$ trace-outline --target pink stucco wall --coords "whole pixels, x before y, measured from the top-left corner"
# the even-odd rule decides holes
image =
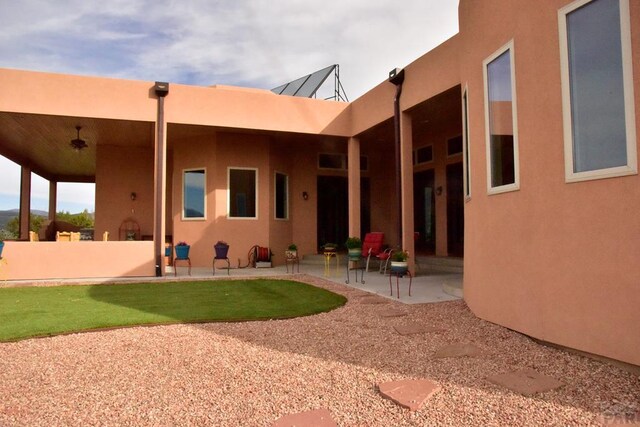
[[[5,242],[3,253],[3,261],[0,265],[0,280],[29,280],[67,278],[88,278],[150,276],[155,274],[153,255],[153,242],[105,242],[99,241],[91,242],[82,241],[78,242]]]
[[[640,320],[640,288],[638,282],[640,267],[636,260],[640,247],[640,240],[634,237],[640,228],[640,181],[638,175],[565,184],[565,174],[557,10],[570,2],[561,0],[538,2],[493,0],[482,2],[463,0],[460,5],[461,82],[469,87],[472,198],[465,206],[466,225],[464,270],[465,298],[474,313],[481,317],[540,339],[640,365],[640,335],[635,332]],[[482,61],[512,38],[514,42],[520,157],[520,191],[487,196]],[[631,1],[631,16],[634,53],[635,105],[640,101],[640,3]]]

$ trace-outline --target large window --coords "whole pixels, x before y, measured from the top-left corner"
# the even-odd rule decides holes
[[[228,203],[229,208],[228,210],[230,218],[257,218],[257,169],[239,168],[228,168],[228,186],[229,190]]]
[[[517,136],[517,124],[513,46],[512,41],[484,61],[485,99],[486,138],[487,150],[487,168],[488,190],[490,194],[519,189],[518,145]]]
[[[183,200],[182,219],[206,219],[206,191],[205,187],[206,179],[206,169],[192,169],[183,171]]]
[[[288,176],[282,173],[276,172],[275,175],[275,219],[288,219]]]
[[[631,66],[629,0],[581,0],[572,3],[559,11],[559,25],[561,46],[566,177],[566,181],[577,181],[637,173],[635,135],[635,121]]]

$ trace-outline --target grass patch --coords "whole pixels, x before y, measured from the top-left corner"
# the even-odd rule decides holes
[[[0,341],[11,341],[33,337],[114,327],[149,324],[167,324],[174,323],[261,320],[298,317],[329,311],[345,304],[346,298],[326,290],[298,282],[283,280],[256,279],[252,280],[231,280],[159,283],[13,288],[0,288]]]

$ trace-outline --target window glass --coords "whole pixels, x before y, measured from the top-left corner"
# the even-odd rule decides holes
[[[319,168],[328,169],[346,169],[346,156],[342,154],[336,154],[320,153],[319,156]]]
[[[257,194],[256,189],[256,170],[250,169],[229,169],[229,216],[240,218],[256,218],[256,198]]]
[[[511,65],[511,51],[509,49],[487,64],[487,86],[489,126],[489,146],[491,181],[491,187],[498,187],[515,183],[515,160],[513,122],[513,103]]]
[[[187,170],[183,172],[183,218],[190,218],[205,219],[205,201],[206,197],[205,186],[205,178],[206,174],[204,169],[199,169],[197,170]]]
[[[582,172],[627,165],[627,148],[625,114],[622,48],[621,43],[620,10],[619,0],[594,0],[566,15],[572,135],[573,145],[573,173]]]
[[[426,163],[433,161],[433,148],[430,144],[429,146],[421,147],[416,150],[416,154],[417,164]]]
[[[452,138],[447,141],[447,155],[450,156],[462,153],[463,150],[462,145],[462,135]]]
[[[288,176],[284,174],[278,173],[276,171],[275,178],[275,215],[276,219],[288,219]]]
[[[465,196],[470,198],[470,172],[469,168],[470,164],[469,157],[469,140],[468,117],[468,94],[466,89],[463,94],[463,115],[464,149],[464,176]]]

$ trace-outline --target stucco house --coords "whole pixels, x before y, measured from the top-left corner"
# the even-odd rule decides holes
[[[108,230],[111,240],[73,244],[6,242],[9,279],[123,276],[154,276],[162,261],[166,236],[190,242],[193,265],[210,266],[215,241],[226,240],[231,244],[231,260],[246,256],[247,249],[256,243],[280,253],[293,241],[302,253],[315,253],[320,244],[371,231],[383,231],[389,243],[399,242],[407,250],[464,258],[465,301],[477,316],[536,338],[640,366],[640,214],[640,183],[637,170],[640,86],[640,3],[632,0],[459,0],[459,33],[405,67],[397,115],[393,109],[399,86],[386,80],[353,102],[337,102],[277,95],[266,90],[222,86],[200,87],[0,69],[0,153],[23,166],[22,223],[26,232],[31,171],[51,181],[50,212],[54,212],[57,181],[96,183],[96,237]],[[118,228],[126,218],[135,218],[147,240],[120,241]],[[400,218],[396,188],[395,135],[400,134]],[[78,153],[68,146],[79,125],[89,146]]]

